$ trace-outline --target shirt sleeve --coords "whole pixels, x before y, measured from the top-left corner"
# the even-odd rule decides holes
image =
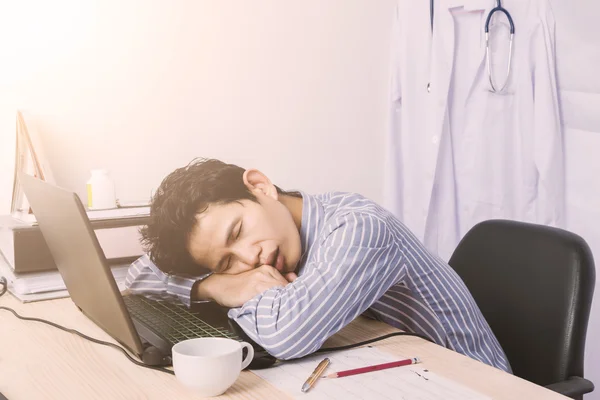
[[[315,351],[330,337],[367,309],[393,285],[404,277],[406,270],[402,254],[402,246],[396,245],[386,223],[377,216],[363,213],[350,213],[337,218],[329,227],[327,237],[315,243],[315,258],[306,265],[298,278],[287,286],[272,288],[255,297],[241,307],[229,310],[229,317],[235,320],[248,335],[272,355],[282,360],[302,357]]]
[[[126,288],[133,294],[140,294],[150,298],[174,301],[178,300],[190,307],[191,302],[191,291],[195,283],[208,277],[210,273],[197,276],[188,276],[168,275],[161,271],[150,259],[147,255],[143,255],[130,265],[125,281]]]

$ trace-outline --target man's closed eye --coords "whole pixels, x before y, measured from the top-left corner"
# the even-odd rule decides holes
[[[234,240],[238,240],[242,232],[242,230],[243,222],[240,222],[239,227],[235,236]],[[232,261],[232,256],[230,255],[227,260],[227,263],[225,267],[221,272],[224,272],[230,268]]]

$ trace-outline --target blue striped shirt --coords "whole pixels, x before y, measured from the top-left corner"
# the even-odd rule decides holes
[[[275,287],[256,296],[241,307],[229,310],[229,317],[235,320],[251,338],[280,360],[302,357],[317,350],[326,340],[368,309],[370,315],[400,329],[425,335],[438,344],[505,371],[511,371],[506,356],[463,282],[447,263],[429,252],[407,227],[385,209],[361,195],[348,193],[331,193],[315,196],[303,193],[303,207],[301,231],[302,256],[298,265],[298,279],[284,287]],[[153,293],[176,297],[189,304],[191,286],[197,277],[183,278],[167,277],[146,258],[133,264],[125,282],[132,291],[144,293],[147,287]]]

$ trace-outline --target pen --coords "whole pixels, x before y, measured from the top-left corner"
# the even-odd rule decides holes
[[[313,386],[316,381],[322,374],[329,364],[330,362],[329,358],[325,358],[325,359],[321,361],[306,381],[303,385],[301,390],[303,391],[301,392],[306,392]]]

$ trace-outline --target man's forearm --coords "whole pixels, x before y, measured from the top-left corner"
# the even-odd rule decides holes
[[[263,265],[263,266],[238,274],[213,274],[201,281],[197,281],[192,289],[193,299],[200,301],[213,301],[225,307],[231,308],[240,307],[248,301],[263,292],[274,287],[284,287],[289,283],[273,266]],[[292,280],[297,277],[294,273],[286,274],[287,279]]]
[[[229,317],[234,319],[250,337],[277,358],[284,359],[298,358],[311,353],[320,347],[325,340],[349,323],[385,293],[388,289],[404,275],[406,269],[399,265],[391,265],[379,268],[363,268],[357,264],[357,268],[345,268],[335,277],[336,273],[316,274],[312,276],[299,277],[297,281],[284,288],[278,288],[270,290],[238,309],[229,310]],[[378,254],[372,254],[377,260]],[[339,275],[346,275],[341,280]]]

